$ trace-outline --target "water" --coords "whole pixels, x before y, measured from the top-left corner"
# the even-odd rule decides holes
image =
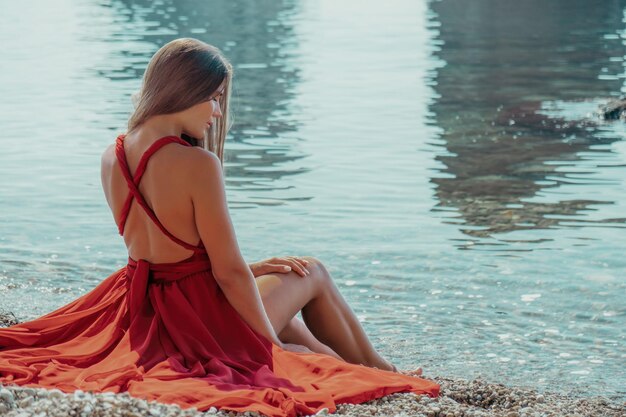
[[[270,256],[311,255],[323,260],[378,349],[403,369],[421,364],[428,375],[483,376],[492,381],[569,392],[626,398],[625,226],[626,222],[626,127],[621,123],[601,123],[591,113],[608,98],[625,92],[625,1],[605,1],[601,8],[582,1],[447,1],[443,2],[391,1],[386,4],[327,1],[214,1],[111,1],[61,0],[52,7],[45,1],[31,2],[28,8],[6,3],[0,16],[0,122],[2,126],[0,164],[0,309],[14,312],[21,321],[35,318],[82,295],[126,262],[127,255],[100,187],[99,154],[122,132],[131,109],[130,95],[138,89],[145,65],[159,46],[176,37],[193,36],[221,47],[235,65],[234,108],[235,124],[226,144],[227,192],[240,247],[249,263]]]

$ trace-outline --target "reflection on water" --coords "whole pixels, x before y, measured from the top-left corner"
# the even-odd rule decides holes
[[[248,261],[283,255],[313,255],[322,260],[381,352],[403,369],[421,365],[431,375],[481,376],[500,382],[624,397],[623,361],[626,357],[624,228],[626,208],[626,124],[601,122],[589,114],[608,97],[624,92],[626,27],[623,1],[609,1],[592,8],[585,1],[436,1],[390,0],[385,8],[376,2],[340,1],[109,1],[59,0],[54,7],[41,0],[26,15],[19,3],[9,3],[0,15],[0,86],[4,98],[0,103],[0,214],[0,308],[12,311],[21,319],[37,317],[85,293],[125,262],[127,254],[101,190],[99,172],[100,152],[123,131],[131,108],[130,95],[139,88],[141,76],[152,54],[165,42],[181,36],[194,36],[219,46],[234,64],[234,126],[225,145],[227,192],[240,247]]]
[[[178,37],[193,37],[215,45],[222,50],[234,66],[234,76],[232,108],[234,122],[225,151],[227,166],[227,183],[242,192],[232,201],[233,207],[283,203],[283,198],[259,199],[249,192],[267,192],[279,189],[276,181],[285,176],[298,174],[307,170],[284,168],[285,163],[303,157],[289,151],[289,134],[297,129],[297,121],[288,107],[292,96],[292,85],[298,81],[298,69],[289,63],[289,58],[296,46],[289,21],[290,17],[298,11],[295,2],[254,1],[250,0],[233,2],[226,1],[204,2],[190,1],[110,1],[101,3],[101,7],[108,7],[112,26],[116,29],[107,40],[115,44],[107,60],[108,64],[94,70],[96,76],[106,76],[118,86],[122,84],[128,88],[124,98],[129,101],[129,89],[137,89],[144,70],[151,57],[160,46]],[[125,107],[119,111],[124,115],[129,110]],[[119,125],[112,125],[112,130],[119,131]],[[119,95],[112,100],[120,102]]]
[[[10,213],[0,242],[3,248],[1,280],[24,290],[15,308],[23,308],[30,314],[40,314],[50,309],[49,305],[38,305],[36,310],[28,310],[39,297],[33,288],[70,288],[74,295],[84,290],[85,280],[96,283],[114,266],[122,266],[124,250],[100,187],[99,156],[103,149],[122,133],[131,110],[131,94],[139,89],[143,72],[152,55],[162,44],[179,37],[195,37],[218,46],[233,63],[235,71],[232,106],[234,125],[229,135],[225,151],[229,204],[232,209],[271,206],[310,199],[310,195],[293,195],[293,186],[281,183],[282,179],[307,172],[309,168],[298,163],[305,155],[295,146],[297,123],[291,112],[297,110],[290,103],[299,71],[290,58],[298,44],[292,34],[291,18],[298,10],[296,2],[250,1],[229,2],[165,1],[111,1],[89,2],[66,0],[51,6],[41,0],[26,16],[19,7],[7,7],[0,18],[3,59],[0,63],[4,100],[0,105],[2,127],[0,165],[1,190],[0,213]],[[20,34],[20,47],[8,46],[15,44],[16,33]],[[46,263],[39,269],[33,266],[33,261]]]
[[[618,94],[623,81],[619,79],[597,82],[598,74],[616,71],[622,64],[610,58],[623,56],[626,49],[621,43],[601,36],[623,30],[622,13],[616,0],[607,7],[588,7],[587,3],[565,1],[549,2],[531,1],[515,6],[515,13],[506,12],[509,2],[481,1],[474,2],[447,1],[432,3],[441,24],[439,37],[443,46],[437,55],[448,64],[438,72],[436,90],[442,96],[433,107],[437,123],[445,129],[441,137],[449,154],[438,157],[451,177],[434,179],[439,203],[434,211],[457,207],[459,217],[450,220],[470,237],[463,244],[485,244],[480,238],[517,230],[564,227],[567,220],[578,219],[578,224],[624,224],[624,216],[585,220],[585,211],[597,210],[592,206],[614,204],[613,198],[572,198],[557,191],[565,184],[576,184],[588,188],[598,185],[610,186],[611,180],[591,177],[595,170],[588,163],[591,154],[599,165],[603,163],[612,143],[621,140],[621,136],[599,138],[594,123],[588,120],[566,121],[557,116],[549,117],[538,112],[545,100],[595,98]],[[533,196],[550,193],[556,201],[529,201]],[[549,234],[530,239],[536,242],[550,240]],[[587,151],[585,168],[579,165]],[[500,242],[510,242],[505,235]]]

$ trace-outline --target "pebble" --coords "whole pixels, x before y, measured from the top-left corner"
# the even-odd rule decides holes
[[[12,404],[14,401],[14,397],[13,393],[9,390],[4,388],[0,388],[0,400],[7,403]]]
[[[28,387],[26,387],[22,389],[22,393],[26,395],[32,396],[36,394],[36,393],[35,389]]]
[[[28,396],[26,397],[21,399],[18,403],[20,408],[26,408],[30,406],[34,401],[34,399],[32,396]]]
[[[560,416],[611,417],[626,417],[626,404],[603,397],[578,397],[552,392],[538,392],[532,389],[487,383],[481,379],[467,380],[456,378],[434,377],[441,387],[440,397],[434,398],[407,393],[392,394],[360,404],[338,404],[336,412],[331,415],[386,417],[410,417],[417,416],[440,417],[554,417]],[[12,417],[145,417],[201,417],[209,415],[220,417],[262,417],[261,413],[249,411],[241,413],[211,407],[204,413],[194,407],[184,409],[172,404],[164,404],[132,397],[128,392],[118,393],[107,392],[97,393],[78,390],[68,394],[58,389],[49,390],[0,384],[0,414]],[[327,416],[331,414],[328,408],[322,408],[314,416]]]
[[[55,388],[53,389],[51,389],[48,394],[49,398],[58,399],[59,399],[63,398],[66,394],[60,390]]]

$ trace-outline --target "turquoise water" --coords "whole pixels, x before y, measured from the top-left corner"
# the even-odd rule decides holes
[[[311,255],[323,260],[377,347],[401,368],[421,365],[428,375],[482,376],[492,381],[561,391],[626,397],[626,309],[625,305],[626,147],[624,124],[600,123],[592,114],[600,102],[625,92],[626,2],[610,1],[596,8],[582,1],[458,1],[430,2],[393,0],[384,7],[370,2],[304,1],[162,1],[150,2],[63,0],[4,5],[0,18],[0,149],[0,309],[31,320],[84,294],[126,262],[126,252],[100,187],[99,160],[102,151],[124,128],[145,65],[160,45],[176,37],[193,36],[221,47],[235,65],[234,126],[226,145],[226,180],[231,213],[243,254],[249,262],[270,256]]]

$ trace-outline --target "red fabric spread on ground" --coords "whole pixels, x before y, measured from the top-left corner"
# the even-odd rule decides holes
[[[229,303],[213,276],[209,257],[202,243],[195,246],[176,238],[164,228],[139,191],[138,185],[150,156],[163,146],[173,142],[186,146],[192,146],[178,136],[161,137],[143,154],[134,177],[130,174],[123,147],[124,134],[116,140],[116,154],[130,190],[123,212],[119,230],[121,235],[134,197],[160,229],[173,240],[194,252],[188,259],[174,263],[156,263],[128,258],[128,264],[110,275],[88,293],[48,314],[27,322],[0,329],[0,382],[30,387],[57,388],[68,393],[77,390],[100,392],[126,392],[135,397],[178,405],[183,408],[195,407],[202,412],[212,407],[236,411],[255,411],[274,417],[305,415],[313,414],[325,407],[334,413],[337,404],[364,402],[396,392],[410,392],[435,396],[439,395],[439,387],[434,381],[348,363],[323,354],[285,351],[252,329]]]

